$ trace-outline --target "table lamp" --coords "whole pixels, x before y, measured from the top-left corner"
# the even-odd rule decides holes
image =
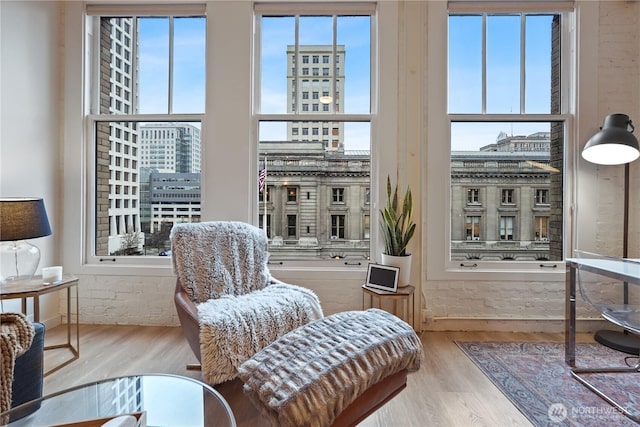
[[[624,114],[611,114],[606,117],[601,130],[589,139],[582,152],[582,157],[592,163],[604,165],[625,165],[624,174],[624,205],[623,228],[623,258],[628,258],[629,196],[629,163],[640,157],[640,149],[638,141],[633,134],[634,127],[628,115]],[[640,338],[626,331],[600,330],[595,333],[595,340],[608,347],[624,352],[637,355],[640,348]],[[623,304],[629,304],[628,282],[623,283]]]
[[[0,198],[0,281],[30,280],[36,272],[40,259],[40,249],[24,240],[51,235],[51,231],[43,200],[36,198]]]

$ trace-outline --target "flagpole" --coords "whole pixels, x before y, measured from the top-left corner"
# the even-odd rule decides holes
[[[267,193],[268,189],[267,184],[267,155],[265,152],[264,159],[264,189],[263,196],[264,214],[263,223],[265,234],[268,239],[267,218]]]

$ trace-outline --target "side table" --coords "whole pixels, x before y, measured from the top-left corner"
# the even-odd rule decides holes
[[[45,344],[44,350],[65,348],[69,349],[72,355],[71,358],[46,371],[44,374],[46,376],[58,370],[79,358],[79,310],[78,287],[78,278],[69,274],[64,274],[61,281],[51,284],[43,284],[41,276],[35,276],[30,280],[23,280],[3,283],[0,289],[0,300],[18,299],[22,299],[22,311],[26,316],[27,312],[27,298],[33,298],[34,315],[33,313],[34,322],[40,322],[40,296],[49,293],[59,291],[66,289],[67,305],[67,319],[66,323],[67,331],[67,336],[66,343],[46,346]],[[76,304],[75,305],[76,315],[75,330],[76,328],[75,341],[75,345],[72,344],[71,333],[72,328],[71,293],[71,288],[75,289]]]
[[[365,301],[367,294],[369,297],[369,306],[372,308],[376,308],[383,309],[384,301],[391,301],[393,306],[391,313],[399,317],[410,325],[415,331],[414,320],[414,295],[415,287],[411,285],[404,287],[398,288],[397,292],[393,292],[369,288],[364,285],[362,287],[363,294],[362,305],[362,309],[365,310]],[[402,309],[400,314],[398,314],[398,301],[402,302]],[[373,304],[375,299],[377,299],[377,306]]]

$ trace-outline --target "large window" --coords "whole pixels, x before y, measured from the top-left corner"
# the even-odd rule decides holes
[[[200,221],[201,122],[204,111],[205,77],[205,18],[196,14],[169,16],[102,16],[96,12],[92,15],[94,44],[91,49],[93,58],[90,127],[87,140],[92,142],[94,157],[93,230],[91,254],[102,262],[113,262],[122,257],[159,256],[171,255],[169,233],[175,223]]]
[[[477,267],[480,261],[563,261],[563,163],[567,116],[562,84],[562,28],[566,15],[549,11],[526,13],[507,11],[499,13],[463,12],[461,6],[448,14],[448,112],[451,139],[450,168],[450,265]]]
[[[312,261],[340,259],[367,260],[370,254],[368,193],[370,189],[372,116],[372,96],[373,6],[369,4],[347,5],[349,13],[336,13],[346,5],[315,4],[311,14],[303,4],[293,5],[257,4],[256,25],[259,31],[259,46],[256,69],[256,92],[254,108],[257,127],[258,165],[266,165],[265,179],[272,193],[266,201],[263,195],[256,196],[259,218],[270,217],[271,223],[260,222],[268,228],[270,259],[279,263],[298,260]]]

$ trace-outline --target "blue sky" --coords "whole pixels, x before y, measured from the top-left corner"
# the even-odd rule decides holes
[[[520,16],[494,16],[487,19],[487,45],[486,112],[497,114],[520,113]],[[456,16],[449,19],[449,68],[450,72],[449,89],[449,113],[480,113],[482,104],[482,20],[480,16]],[[525,36],[525,113],[550,113],[551,29],[552,15],[527,16]],[[495,141],[500,131],[516,135],[528,135],[535,132],[549,130],[549,124],[531,123],[504,123],[474,125],[453,123],[452,128],[452,150],[476,150]]]
[[[487,113],[518,113],[520,108],[520,21],[518,16],[496,16],[488,20],[487,61]],[[481,18],[477,16],[451,17],[449,31],[450,47],[449,113],[479,113],[481,106]],[[198,113],[204,111],[205,63],[205,18],[180,18],[175,20],[174,102],[173,113]],[[370,21],[368,17],[340,17],[337,26],[337,43],[346,46],[345,76],[344,113],[369,113],[370,103]],[[263,113],[286,113],[287,76],[286,48],[295,41],[293,16],[262,19],[262,68],[261,93]],[[142,19],[140,26],[140,113],[167,112],[167,85],[168,19]],[[550,30],[551,16],[533,16],[526,19],[526,71],[525,110],[529,113],[544,113],[549,111],[550,99]],[[539,131],[548,131],[548,124],[516,123],[475,126],[455,124],[452,128],[452,150],[475,150],[494,141],[501,131],[511,134],[529,134]],[[299,44],[331,44],[333,35],[331,17],[300,17]],[[345,145],[347,149],[369,149],[369,124],[345,124]],[[286,124],[280,123],[261,127],[261,140],[285,140]]]
[[[175,18],[174,23],[174,68],[173,113],[204,113],[205,85],[205,18]],[[168,90],[168,53],[169,45],[168,40],[169,20],[165,18],[146,18],[140,20],[140,66],[139,73],[140,113],[166,113],[168,108],[167,94]]]

